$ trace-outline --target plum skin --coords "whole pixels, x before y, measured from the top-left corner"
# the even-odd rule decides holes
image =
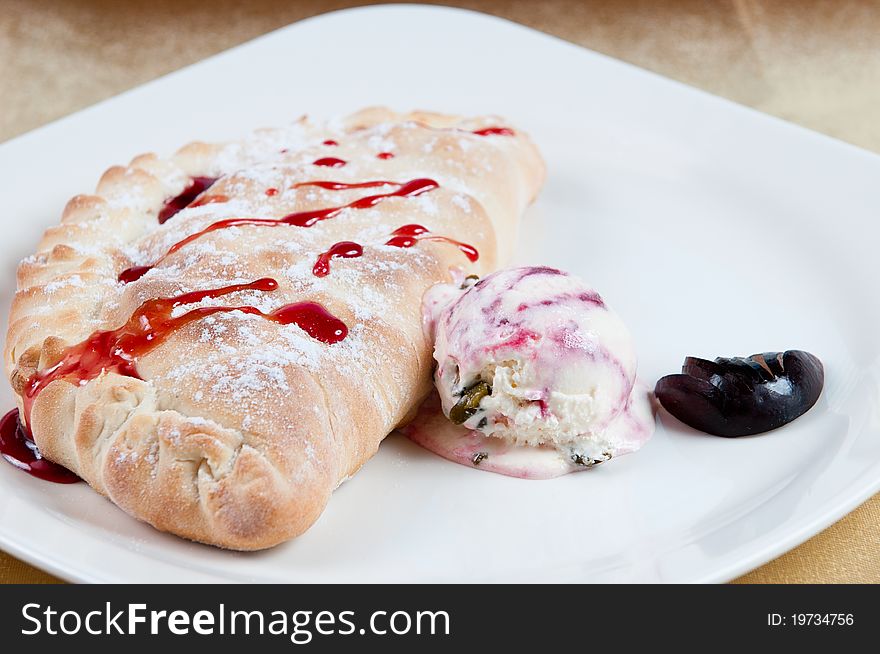
[[[824,387],[824,369],[820,359],[809,353],[799,350],[758,354],[745,358],[719,358],[714,361],[687,357],[682,368],[682,374],[664,376],[656,383],[655,394],[661,405],[672,415],[690,427],[714,435],[731,438],[762,433],[781,427],[802,415],[816,403]]]

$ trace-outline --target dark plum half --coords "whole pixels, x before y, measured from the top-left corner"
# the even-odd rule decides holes
[[[655,393],[661,405],[671,414],[682,422],[700,431],[723,437],[736,437],[756,434],[773,430],[794,420],[810,409],[818,399],[824,386],[824,369],[819,359],[806,351],[790,350],[783,353],[777,352],[758,354],[745,358],[718,358],[713,361],[688,357],[682,367],[682,374],[664,376],[657,382]]]

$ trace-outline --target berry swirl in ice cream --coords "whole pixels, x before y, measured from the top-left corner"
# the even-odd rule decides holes
[[[441,284],[430,290],[424,301],[435,343],[435,383],[442,408],[442,417],[429,399],[416,421],[403,430],[410,438],[446,458],[500,473],[532,478],[547,478],[586,468],[642,447],[655,428],[649,392],[636,381],[636,354],[628,329],[597,292],[572,275],[548,267],[523,267],[499,271],[479,281],[466,280],[461,288]]]

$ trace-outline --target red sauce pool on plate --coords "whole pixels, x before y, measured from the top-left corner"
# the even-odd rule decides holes
[[[78,476],[66,468],[43,458],[33,440],[26,426],[21,422],[18,409],[13,409],[0,419],[0,456],[19,469],[35,477],[51,482],[67,484],[82,481]]]

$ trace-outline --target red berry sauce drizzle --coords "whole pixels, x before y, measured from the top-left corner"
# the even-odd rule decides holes
[[[362,188],[376,188],[384,186],[404,186],[399,182],[384,180],[377,180],[351,183],[319,180],[317,181],[301,182],[293,185],[291,188],[299,188],[312,186],[328,190],[346,190]]]
[[[471,262],[475,262],[479,259],[479,254],[476,248],[468,244],[460,242],[444,236],[434,235],[430,233],[428,229],[418,224],[409,224],[401,227],[392,232],[392,238],[386,242],[386,245],[403,248],[409,248],[414,246],[420,241],[440,241],[455,245]]]
[[[317,159],[312,164],[316,166],[326,167],[337,168],[345,166],[347,163],[345,160],[334,157],[325,157]]]
[[[180,211],[188,206],[200,195],[214,184],[220,178],[210,177],[193,177],[189,185],[178,195],[166,201],[162,209],[158,215],[158,221],[161,225],[166,222]]]
[[[421,240],[443,241],[454,245],[465,254],[470,261],[475,262],[480,258],[477,249],[470,245],[442,236],[430,234],[429,230],[419,225],[411,224],[399,228],[392,233],[392,238],[384,244],[388,246],[407,248],[415,246]],[[326,251],[319,255],[313,267],[313,274],[318,277],[326,277],[330,271],[330,262],[332,258],[357,258],[363,256],[363,248],[360,244],[350,241],[343,241],[334,244]]]
[[[347,209],[365,209],[370,208],[391,197],[413,197],[436,189],[439,185],[433,180],[425,178],[418,178],[402,184],[394,191],[362,197],[345,205],[292,213],[280,219],[256,218],[234,218],[218,221],[174,244],[158,261],[151,265],[131,267],[121,272],[118,278],[120,282],[127,283],[137,280],[170,255],[210,232],[228,228],[248,225],[255,226],[271,226],[290,225],[302,227],[311,227],[321,221],[332,218]],[[313,182],[307,184],[318,185],[320,183]]]
[[[274,291],[279,286],[273,278],[263,278],[252,282],[232,285],[214,289],[191,292],[168,298],[150,299],[141,304],[124,325],[114,330],[96,332],[79,344],[68,347],[57,364],[32,376],[26,384],[23,395],[26,421],[29,422],[30,409],[37,395],[52,381],[63,379],[80,385],[108,371],[140,379],[136,369],[137,360],[149,352],[183,326],[211,315],[236,311],[259,316],[280,324],[297,324],[313,338],[329,344],[341,341],[347,334],[346,326],[319,305],[309,302],[285,305],[268,314],[250,306],[212,306],[198,307],[175,317],[172,312],[178,307],[247,290]]]
[[[514,130],[508,127],[498,126],[491,126],[474,130],[456,130],[459,131],[468,131],[472,134],[479,136],[515,136],[516,134]],[[376,155],[378,159],[385,160],[391,159],[395,157],[394,152],[383,151]],[[328,139],[322,142],[324,146],[336,146],[340,145],[337,141]],[[315,165],[332,165],[320,163],[316,160]],[[342,161],[339,165],[343,165],[347,162]],[[326,158],[329,159],[336,159],[334,158]]]
[[[334,244],[326,251],[319,255],[313,267],[313,274],[317,277],[324,277],[328,275],[330,271],[330,262],[332,258],[356,258],[363,255],[363,249],[361,245],[352,241],[343,241]]]
[[[511,129],[506,127],[501,127],[493,126],[471,131],[474,134],[480,136],[514,136],[515,132]]]
[[[273,291],[279,287],[275,279],[263,278],[252,282],[187,293],[172,297],[147,300],[137,309],[123,326],[113,330],[95,332],[85,341],[67,348],[59,362],[48,369],[35,373],[26,383],[23,394],[25,421],[20,429],[9,426],[17,421],[10,413],[3,419],[0,452],[16,466],[46,480],[53,475],[63,480],[64,475],[41,459],[28,434],[32,406],[39,393],[53,381],[63,380],[80,385],[107,372],[111,372],[140,379],[136,366],[138,359],[166,340],[174,332],[187,324],[218,313],[240,312],[258,316],[283,325],[296,324],[312,338],[328,344],[338,343],[348,335],[347,326],[317,302],[303,302],[284,305],[267,314],[252,306],[214,306],[198,307],[178,316],[172,314],[177,307],[246,290]]]
[[[80,385],[108,371],[140,379],[136,367],[137,361],[183,326],[211,315],[236,311],[258,316],[280,324],[296,324],[313,338],[330,345],[347,337],[348,327],[319,303],[303,302],[285,305],[267,314],[252,306],[213,306],[199,307],[175,317],[172,312],[177,307],[246,290],[275,291],[279,285],[273,278],[263,278],[253,282],[182,294],[174,297],[146,300],[123,326],[113,330],[96,332],[83,342],[67,348],[59,362],[48,369],[35,373],[26,384],[23,396],[25,420],[22,424],[17,408],[0,419],[0,455],[20,469],[38,478],[59,483],[74,483],[80,478],[64,467],[42,458],[29,433],[30,412],[37,395],[53,381],[63,379]],[[299,183],[293,187],[313,186],[329,190],[398,186],[396,191],[366,196],[342,206],[292,213],[280,219],[238,218],[219,221],[173,245],[156,264],[129,268],[120,273],[118,281],[126,283],[138,279],[169,255],[207,233],[226,228],[247,225],[275,226],[285,224],[309,228],[346,210],[371,208],[389,197],[413,197],[439,188],[435,180],[420,178],[401,183],[382,180],[353,183],[317,181]],[[200,196],[218,180],[212,177],[195,177],[180,194],[166,201],[158,216],[159,224],[164,223],[186,207],[229,201],[225,195]],[[421,240],[445,241],[456,246],[473,262],[480,256],[474,247],[446,237],[434,235],[421,225],[409,224],[395,230],[385,245],[404,248],[414,247]],[[330,260],[335,257],[352,258],[363,256],[362,246],[349,240],[335,244],[319,256],[312,271],[319,278],[329,274]],[[480,136],[513,136],[513,130],[503,127],[488,127],[471,132]],[[326,156],[313,162],[315,166],[338,167],[346,165],[346,160]],[[395,157],[392,152],[380,152],[377,157],[384,160]],[[266,190],[266,196],[278,195],[278,189],[272,188]],[[326,146],[339,146],[336,141],[328,139],[322,143]]]

